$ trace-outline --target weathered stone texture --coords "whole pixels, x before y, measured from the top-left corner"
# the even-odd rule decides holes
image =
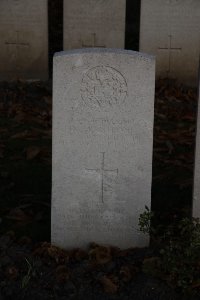
[[[194,86],[197,85],[198,73],[198,65],[200,53],[200,0],[141,0],[140,37],[140,51],[156,55],[156,73],[157,77],[165,77],[177,79],[181,82]]]
[[[102,244],[110,244],[124,248],[132,246],[144,246],[148,244],[148,237],[138,231],[138,224],[139,214],[143,212],[146,205],[150,207],[151,203],[152,146],[153,138],[154,92],[155,63],[153,57],[130,51],[102,49],[82,49],[82,50],[62,52],[57,54],[54,58],[53,91],[53,185],[52,208],[52,243],[65,248],[84,247],[92,241]]]
[[[200,68],[199,71],[199,83],[198,102],[197,123],[196,134],[196,144],[195,159],[194,178],[193,200],[193,216],[196,217],[200,218]]]
[[[125,38],[125,22],[126,4],[126,0],[72,0],[64,0],[64,50],[71,49],[86,48],[90,47],[117,48],[124,48]]]
[[[27,79],[48,79],[48,14],[47,0],[1,0],[0,3],[0,80]]]

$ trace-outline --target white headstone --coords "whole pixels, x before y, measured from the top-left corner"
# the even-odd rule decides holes
[[[197,123],[196,134],[196,144],[195,159],[194,178],[193,198],[193,217],[197,217],[200,218],[200,67],[199,70],[199,83],[198,102]]]
[[[198,69],[198,62],[200,51],[200,0],[141,0],[140,43],[140,51],[156,55],[156,76],[163,78],[165,77],[177,79],[181,82],[191,85],[197,85]]]
[[[48,23],[47,15],[48,11],[47,6],[47,0],[0,0],[0,80],[11,80],[20,78],[23,79],[39,79],[44,80],[48,78]]]
[[[153,57],[135,52],[115,49],[81,49],[72,51],[58,53],[54,58],[53,91],[53,185],[52,208],[52,242],[57,245],[66,248],[87,246],[89,242],[95,242],[103,244],[110,244],[124,248],[132,246],[144,246],[148,244],[148,237],[138,231],[138,224],[139,214],[143,212],[146,204],[149,208],[151,203],[152,144],[153,136],[155,62]]]
[[[124,48],[125,38],[125,20],[126,4],[126,0],[64,0],[64,50],[73,49],[93,47],[114,48]]]

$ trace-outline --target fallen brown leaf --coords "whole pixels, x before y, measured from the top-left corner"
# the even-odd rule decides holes
[[[70,254],[70,258],[77,261],[80,261],[87,258],[88,256],[87,252],[83,250],[78,248],[79,249],[76,249],[72,250]]]
[[[104,291],[107,293],[111,294],[115,294],[118,290],[118,285],[110,278],[106,276],[103,276],[100,280],[100,281],[103,286]]]
[[[131,272],[130,267],[125,265],[126,266],[122,266],[120,270],[120,274],[122,279],[122,281],[127,282],[131,280],[132,276]]]
[[[145,258],[143,261],[143,265],[142,269],[144,273],[153,275],[160,274],[160,263],[161,265],[160,258],[158,257],[152,257],[148,258]]]
[[[90,250],[89,252],[89,256],[91,260],[98,264],[105,264],[112,260],[111,250],[110,247],[102,246],[96,246],[95,248]]]
[[[61,249],[57,247],[50,244],[51,243],[43,242],[41,246],[35,249],[34,254],[37,255],[45,257],[50,257],[58,263],[63,264],[69,261],[69,254],[68,252]]]
[[[0,158],[4,158],[4,152],[1,148],[0,151]]]
[[[192,287],[193,289],[200,288],[200,280],[198,280],[192,283]]]
[[[31,218],[26,214],[25,214],[23,210],[19,208],[16,208],[12,209],[6,217],[9,219],[16,220],[14,221],[26,222],[30,222],[31,220]]]
[[[27,114],[25,112],[21,111],[20,111],[16,113],[15,118],[14,116],[15,121],[20,122],[24,122],[26,120],[27,116]]]
[[[11,136],[11,139],[26,138],[29,134],[28,130],[25,130],[25,131],[14,134],[16,135]]]
[[[40,147],[36,146],[31,146],[27,148],[26,151],[26,159],[28,160],[32,160],[39,154],[41,150]]]
[[[69,278],[69,272],[66,266],[64,265],[59,265],[56,269],[56,279],[59,283],[63,283],[66,282]]]
[[[16,267],[15,266],[11,266],[7,268],[6,271],[6,275],[9,279],[14,280],[18,277],[18,271]]]

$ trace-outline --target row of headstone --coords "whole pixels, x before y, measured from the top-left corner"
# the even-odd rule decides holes
[[[43,80],[48,79],[48,0],[0,0],[0,80],[8,80],[20,78],[27,79],[39,79]],[[64,1],[64,49],[84,48],[93,47],[120,48],[124,48],[125,26],[125,4],[126,0],[108,0],[104,1],[94,0],[81,0]]]
[[[140,51],[156,55],[156,73],[157,77],[164,77],[175,78],[188,84],[195,85],[197,80],[198,61],[200,52],[200,0],[141,0],[140,45]],[[48,0],[0,0],[0,80],[8,80],[20,77],[26,79],[48,79],[48,18],[47,14]],[[64,0],[64,12],[63,16],[64,22],[64,50],[95,47],[100,48],[124,48],[125,36],[125,22],[126,0]]]

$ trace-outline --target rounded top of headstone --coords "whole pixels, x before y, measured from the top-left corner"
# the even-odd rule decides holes
[[[73,55],[92,54],[111,54],[128,55],[132,56],[139,57],[149,60],[155,60],[155,56],[153,55],[148,54],[140,52],[130,50],[126,50],[117,48],[83,48],[79,49],[76,49],[64,51],[56,52],[53,57],[57,57]]]
[[[193,0],[165,0],[167,4],[174,5],[179,4],[183,4],[183,2],[185,2],[189,3]]]

